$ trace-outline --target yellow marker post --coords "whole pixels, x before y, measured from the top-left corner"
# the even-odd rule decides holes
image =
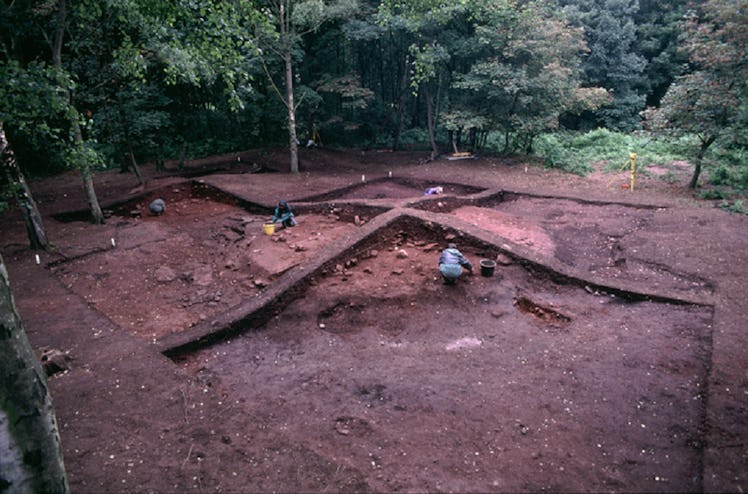
[[[635,153],[630,153],[629,155],[631,167],[631,172],[630,191],[634,191],[635,187],[636,177],[636,164],[637,154]]]

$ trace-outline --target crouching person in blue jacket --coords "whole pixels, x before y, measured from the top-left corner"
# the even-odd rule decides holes
[[[454,243],[449,243],[446,249],[442,251],[439,260],[439,270],[445,284],[454,284],[458,278],[462,275],[463,267],[472,273],[473,268],[472,264],[463,255],[457,248]]]
[[[294,214],[291,208],[286,201],[282,200],[278,204],[274,211],[274,214],[272,218],[272,223],[282,222],[281,223],[283,227],[292,227],[297,225]]]

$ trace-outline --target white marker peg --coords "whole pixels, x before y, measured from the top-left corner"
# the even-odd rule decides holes
[[[365,181],[365,175],[362,175],[361,178],[361,182],[364,183]]]
[[[111,245],[112,247],[116,247],[116,242],[114,238],[111,238]]]
[[[40,263],[40,256],[37,254],[35,254],[35,261],[38,266]]]
[[[392,178],[392,171],[389,171],[388,173],[388,177],[391,178]]]

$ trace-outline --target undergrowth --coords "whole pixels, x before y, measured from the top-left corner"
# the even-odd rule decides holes
[[[615,171],[630,168],[630,153],[636,153],[637,170],[644,171],[648,165],[666,163],[676,160],[682,160],[694,143],[692,139],[666,140],[656,139],[649,134],[644,132],[628,133],[615,132],[605,129],[597,129],[584,133],[562,132],[542,135],[535,141],[534,154],[542,158],[547,166],[582,175],[591,172],[595,163],[602,163],[604,171]]]
[[[675,138],[655,137],[647,132],[621,133],[603,129],[597,129],[585,133],[563,132],[550,133],[538,137],[534,144],[534,154],[543,159],[546,166],[581,175],[585,175],[593,170],[593,164],[602,164],[602,170],[610,172],[630,168],[630,153],[636,153],[637,170],[644,173],[649,165],[666,165],[674,161],[693,161],[701,142],[694,136]],[[748,149],[739,146],[725,147],[714,144],[710,148],[703,161],[704,169],[711,184],[736,189],[740,191],[748,189]],[[672,172],[662,177],[666,181],[673,181]]]

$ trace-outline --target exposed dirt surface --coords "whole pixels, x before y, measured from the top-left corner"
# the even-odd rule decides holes
[[[28,250],[23,223],[16,210],[2,214],[2,248],[19,310],[29,337],[54,374],[49,377],[73,492],[238,492],[279,491],[476,492],[599,491],[621,492],[746,491],[748,466],[748,349],[745,332],[748,309],[744,289],[748,258],[746,220],[690,198],[683,190],[688,169],[668,167],[668,182],[643,172],[634,192],[621,187],[628,176],[601,173],[583,179],[503,158],[425,162],[419,153],[304,150],[300,175],[286,174],[284,153],[265,149],[190,163],[186,171],[159,173],[144,165],[148,183],[139,187],[133,176],[109,172],[97,175],[97,190],[109,217],[105,226],[85,222],[85,200],[74,174],[32,183],[54,250],[38,253]],[[476,266],[453,286],[444,285],[437,270],[439,251],[453,241]],[[279,198],[287,199],[297,211],[298,226],[267,235],[263,228]],[[146,205],[157,196],[167,201],[164,215],[151,216]],[[481,259],[497,261],[492,277],[481,274]],[[441,195],[424,196],[425,189],[442,185]]]

